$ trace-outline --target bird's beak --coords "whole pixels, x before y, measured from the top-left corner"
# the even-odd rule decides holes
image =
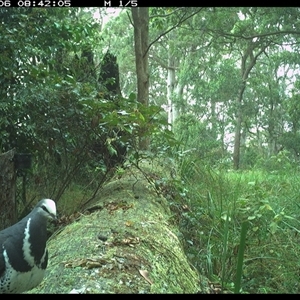
[[[56,215],[52,214],[50,214],[51,219],[50,217],[51,223],[57,224],[58,223],[58,219]]]

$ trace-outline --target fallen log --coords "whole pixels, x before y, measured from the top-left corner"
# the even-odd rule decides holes
[[[77,293],[82,294],[107,293],[206,293],[208,289],[208,282],[206,278],[198,274],[196,270],[190,265],[177,236],[179,231],[176,225],[172,223],[171,213],[167,200],[157,193],[153,183],[149,179],[153,171],[145,170],[141,171],[133,167],[129,167],[120,178],[116,177],[103,187],[99,194],[77,219],[54,234],[48,242],[49,258],[49,265],[43,282],[30,293]]]

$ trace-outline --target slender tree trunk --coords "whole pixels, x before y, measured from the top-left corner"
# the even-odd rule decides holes
[[[243,95],[245,88],[245,83],[243,83],[243,85],[240,90],[238,96],[236,100],[236,116],[235,127],[234,144],[233,161],[234,169],[239,169],[240,165],[240,151],[241,139],[242,119],[242,103]]]
[[[210,102],[211,107],[210,111],[211,117],[211,123],[213,138],[216,139],[217,139],[218,135],[217,132],[219,131],[218,126],[218,119],[216,111],[216,101],[212,100]]]
[[[180,103],[177,108],[176,113],[176,118],[181,115],[186,113],[186,109],[187,105],[185,102],[184,104],[185,100],[183,98],[184,85],[183,85],[179,82],[178,81],[176,88],[176,94],[180,102],[178,103]]]
[[[239,169],[240,165],[240,157],[241,137],[241,133],[243,118],[243,112],[242,107],[243,99],[243,95],[246,88],[246,83],[248,79],[250,72],[255,65],[258,56],[262,54],[270,44],[269,42],[264,45],[257,42],[249,41],[249,43],[243,54],[241,64],[241,86],[238,95],[236,99],[236,114],[235,131],[234,144],[233,161],[233,165],[234,169]],[[258,52],[254,55],[254,48],[260,48]]]
[[[174,58],[169,52],[168,63],[168,68],[167,87],[167,92],[168,112],[168,122],[170,126],[174,123],[176,116],[176,107],[174,102],[175,90],[176,83],[175,82],[175,65]]]
[[[168,35],[169,40],[168,57],[168,62],[167,69],[168,73],[167,80],[167,89],[168,111],[168,122],[171,126],[178,116],[179,112],[179,105],[182,101],[183,87],[179,82],[176,82],[176,71],[178,64],[177,58],[174,54],[174,41],[178,40],[174,31],[170,31]]]
[[[149,35],[149,7],[137,7],[131,8],[134,30],[134,43],[136,64],[137,82],[137,100],[144,105],[148,107],[149,101],[149,81],[148,58],[148,51],[149,43],[148,39]],[[149,147],[149,138],[140,137],[139,144],[139,148],[142,150],[147,150]]]
[[[279,154],[278,153],[277,140],[278,132],[280,132],[280,128],[281,126],[277,116],[280,115],[280,110],[281,112],[280,106],[277,104],[281,102],[279,101],[281,100],[276,97],[274,97],[270,99],[269,107],[270,107],[268,115],[268,157]],[[271,87],[269,87],[270,91],[271,93]]]

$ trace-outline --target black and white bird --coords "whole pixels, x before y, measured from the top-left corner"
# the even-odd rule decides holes
[[[29,214],[17,223],[1,231],[0,232],[0,293],[21,293],[31,289],[40,284],[43,279],[48,260],[48,252],[46,247],[47,237],[47,223],[48,219],[56,219],[56,206],[54,201],[50,199],[44,199],[39,202]]]

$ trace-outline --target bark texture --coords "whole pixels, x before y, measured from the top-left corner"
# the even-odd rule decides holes
[[[134,30],[134,44],[136,65],[137,83],[137,100],[144,105],[148,107],[149,101],[149,68],[148,64],[149,48],[149,40],[148,42],[149,34],[149,7],[139,7],[137,8],[131,8]],[[149,138],[140,138],[139,145],[140,150],[147,150],[149,146]]]

